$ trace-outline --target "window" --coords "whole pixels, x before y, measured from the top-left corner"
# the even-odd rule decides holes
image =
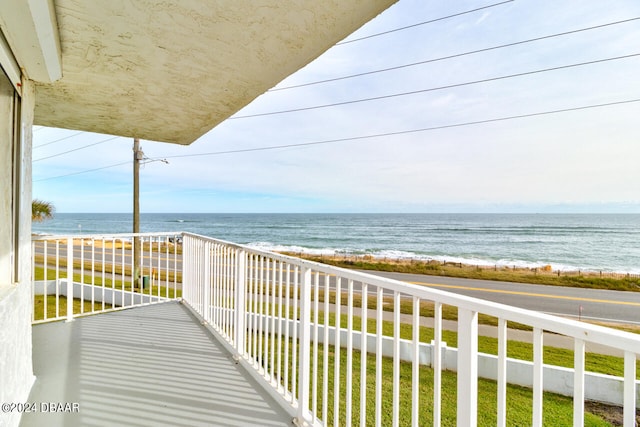
[[[20,99],[9,79],[0,68],[0,286],[19,281],[19,262],[18,255],[20,214],[19,210],[21,174],[20,125]]]

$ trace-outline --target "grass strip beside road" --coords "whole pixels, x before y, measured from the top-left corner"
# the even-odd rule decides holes
[[[442,264],[436,261],[400,260],[385,260],[366,256],[357,258],[349,257],[301,254],[297,253],[286,253],[289,255],[334,266],[351,269],[405,273],[463,278],[559,286],[640,292],[640,278],[626,277],[617,278],[609,277],[600,277],[599,273],[576,272],[572,274],[565,273],[560,274],[545,272],[541,269],[515,268],[502,267],[486,268],[456,263],[450,263]]]

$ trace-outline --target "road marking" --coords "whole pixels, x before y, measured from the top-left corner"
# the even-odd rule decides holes
[[[450,289],[454,289],[476,291],[482,292],[497,293],[534,297],[570,300],[598,303],[621,305],[640,306],[640,302],[635,302],[617,301],[589,298],[568,296],[534,293],[530,292],[501,290],[472,287],[468,286],[436,284],[421,282],[407,282],[413,284],[432,287],[438,287]]]
[[[586,315],[578,316],[574,314],[566,313],[545,312],[545,313],[556,316],[563,317],[567,317],[577,319],[586,319],[593,320],[601,322],[613,323],[633,325],[640,325],[640,322],[632,320],[619,319],[605,318],[601,317],[585,316]]]

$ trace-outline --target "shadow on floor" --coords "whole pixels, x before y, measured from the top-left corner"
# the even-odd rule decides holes
[[[23,414],[21,427],[66,426],[291,426],[291,417],[241,368],[234,362],[230,355],[180,303],[170,302],[81,318],[69,323],[59,322],[33,326],[34,369],[37,380],[28,400],[37,404],[38,413]],[[71,404],[64,408],[71,412],[43,413],[42,409],[52,408],[48,403]],[[76,403],[80,410],[74,411]]]

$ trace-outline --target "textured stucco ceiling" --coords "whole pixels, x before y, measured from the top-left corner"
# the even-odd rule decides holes
[[[289,75],[310,62],[334,44],[377,15],[397,0],[108,0],[55,0],[55,8],[62,53],[62,79],[52,83],[36,83],[35,124],[184,144],[189,144]]]

